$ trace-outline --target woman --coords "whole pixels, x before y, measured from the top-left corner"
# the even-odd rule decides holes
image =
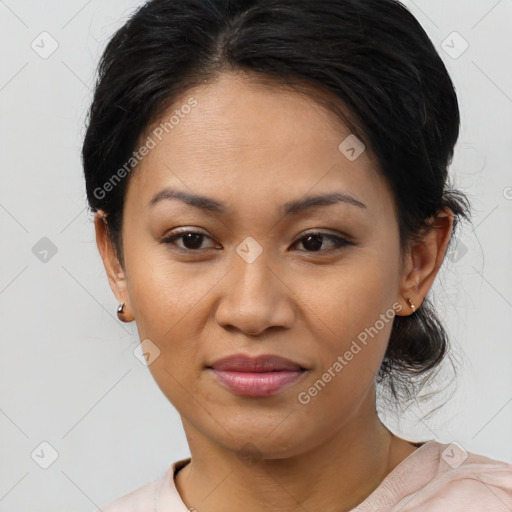
[[[454,87],[439,55],[415,18],[395,0],[153,0],[144,5],[111,39],[102,58],[83,151],[88,200],[94,215],[97,241],[122,322],[136,321],[142,354],[158,386],[181,415],[192,458],[173,462],[164,476],[103,507],[104,512],[150,510],[216,512],[276,510],[281,511],[399,511],[512,510],[512,466],[433,440],[411,442],[390,432],[376,413],[376,384],[386,384],[394,397],[412,396],[443,359],[447,349],[446,333],[427,298],[459,220],[470,217],[465,195],[449,187],[447,171],[459,131],[459,112]]]

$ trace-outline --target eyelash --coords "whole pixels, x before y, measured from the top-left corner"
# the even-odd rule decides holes
[[[335,242],[339,246],[329,250],[309,251],[300,251],[312,254],[319,254],[333,251],[340,250],[347,246],[353,245],[355,244],[343,237],[327,233],[319,232],[310,232],[305,234],[301,237],[294,241],[293,245],[294,245],[311,236],[320,236]],[[186,231],[178,232],[165,237],[160,242],[167,245],[174,245],[179,250],[190,253],[200,253],[201,249],[189,249],[177,246],[174,244],[175,240],[182,239],[185,235],[190,234],[198,235],[204,238],[212,238],[207,235],[196,231],[188,230]]]

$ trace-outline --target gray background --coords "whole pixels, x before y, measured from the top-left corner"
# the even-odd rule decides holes
[[[132,353],[138,341],[134,324],[120,324],[115,315],[116,304],[95,245],[92,218],[87,212],[79,155],[97,60],[107,40],[140,2],[115,0],[77,0],[55,1],[0,0],[0,67],[1,151],[0,224],[3,249],[0,253],[0,312],[2,325],[0,371],[0,511],[89,511],[162,475],[169,464],[189,454],[178,414],[160,392],[146,367]],[[460,443],[465,449],[512,463],[511,427],[512,423],[512,308],[512,172],[512,69],[510,65],[512,0],[410,0],[404,2],[420,21],[440,52],[456,85],[462,113],[462,130],[451,171],[454,183],[469,194],[475,210],[473,225],[464,225],[459,245],[450,252],[431,294],[448,326],[459,365],[457,386],[447,390],[445,407],[429,419],[421,418],[433,405],[412,406],[399,420],[383,411],[383,419],[397,433],[414,440],[431,439]],[[50,463],[55,452],[59,455],[47,469],[40,467]],[[53,44],[59,47],[49,56]]]

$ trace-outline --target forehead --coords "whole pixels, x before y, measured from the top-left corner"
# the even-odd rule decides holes
[[[190,90],[177,101],[152,125],[141,140],[151,137],[155,144],[138,166],[129,188],[137,190],[131,197],[149,202],[152,196],[164,187],[175,185],[203,195],[227,196],[245,201],[248,196],[267,202],[274,198],[285,202],[290,198],[321,190],[334,189],[366,196],[368,201],[375,203],[379,196],[387,193],[387,186],[377,167],[377,162],[368,147],[354,160],[350,160],[342,150],[347,137],[354,137],[349,130],[336,116],[307,96],[276,85],[256,83],[239,74],[227,73],[212,82]]]

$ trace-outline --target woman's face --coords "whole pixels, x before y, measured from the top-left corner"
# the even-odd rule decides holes
[[[401,276],[398,226],[390,190],[378,171],[369,151],[350,151],[350,140],[339,146],[351,133],[309,98],[273,87],[252,84],[241,76],[226,74],[212,84],[192,90],[160,120],[163,124],[176,115],[165,131],[156,123],[143,139],[150,135],[155,143],[137,167],[129,183],[125,201],[123,231],[125,294],[119,297],[134,315],[141,340],[150,339],[151,364],[149,368],[160,388],[181,415],[188,432],[235,451],[252,442],[266,458],[282,458],[307,451],[364,416],[374,415],[374,380],[386,350],[394,313],[407,306],[400,292]],[[267,374],[245,380],[229,373],[244,390],[227,386],[211,366],[219,359],[232,355],[277,355],[297,363],[304,371],[287,373],[288,385],[272,387]],[[307,197],[337,194],[341,199],[307,208]],[[173,192],[207,198],[194,206],[169,196]]]

